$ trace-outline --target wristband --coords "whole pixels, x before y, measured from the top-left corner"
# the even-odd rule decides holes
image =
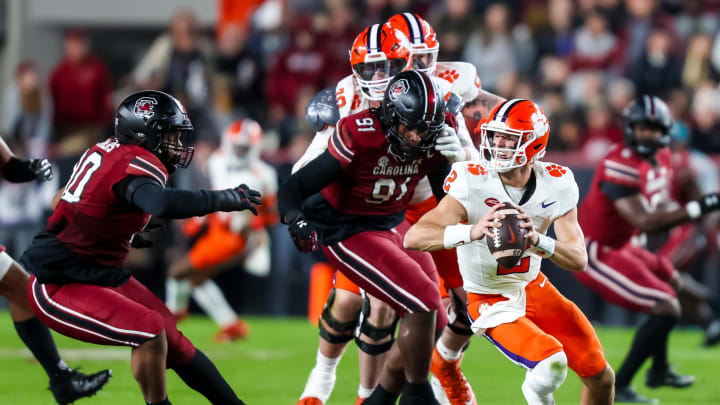
[[[695,219],[699,218],[702,214],[702,209],[700,203],[697,201],[691,201],[686,204],[685,208],[688,214],[688,215],[691,219]]]
[[[444,232],[444,248],[449,249],[459,246],[472,242],[471,233],[472,225],[466,224],[456,224],[458,225],[446,226]]]
[[[543,257],[546,258],[553,256],[556,244],[556,240],[543,234],[538,233],[538,243],[534,247],[544,253]]]

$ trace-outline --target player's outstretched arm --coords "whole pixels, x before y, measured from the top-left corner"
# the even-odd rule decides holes
[[[29,182],[35,180],[48,181],[53,178],[52,168],[50,162],[46,159],[37,159],[23,160],[16,157],[9,148],[2,138],[0,138],[0,175],[10,182],[17,183]]]
[[[501,224],[492,222],[496,217],[500,218],[504,216],[495,212],[505,204],[497,204],[486,213],[477,224],[459,224],[467,219],[467,212],[465,208],[457,199],[450,195],[446,195],[435,208],[427,213],[405,233],[404,247],[411,250],[432,251],[444,249],[449,249],[480,239],[486,235],[493,236],[490,228],[502,226]]]
[[[520,226],[528,230],[525,235],[532,247],[533,252],[545,258],[547,258],[560,267],[567,270],[580,272],[585,271],[587,263],[587,254],[584,239],[584,235],[577,219],[577,209],[575,207],[554,221],[554,228],[557,239],[538,233],[526,214],[519,208],[523,214],[518,218],[526,220]]]
[[[685,222],[691,219],[689,211],[684,206],[671,211],[649,211],[643,196],[640,193],[626,197],[619,198],[614,201],[614,205],[617,210],[626,221],[641,232],[651,232],[664,230]]]
[[[261,205],[261,194],[257,191],[249,188],[244,184],[234,188],[223,190],[184,190],[164,187],[156,181],[148,177],[142,176],[129,176],[112,187],[116,196],[123,201],[154,216],[177,219],[198,216],[203,216],[213,212],[222,211],[228,212],[248,210],[257,215],[256,205]]]

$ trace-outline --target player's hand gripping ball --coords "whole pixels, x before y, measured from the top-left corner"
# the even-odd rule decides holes
[[[523,221],[517,217],[521,213],[510,203],[505,202],[505,207],[498,210],[498,213],[505,218],[495,218],[493,221],[502,225],[491,229],[493,236],[486,235],[486,241],[489,249],[492,255],[501,267],[509,269],[517,265],[525,251],[527,245],[527,241],[524,236],[526,230],[519,226]]]

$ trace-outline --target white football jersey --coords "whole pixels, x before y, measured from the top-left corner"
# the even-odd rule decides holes
[[[477,97],[481,88],[481,82],[478,76],[474,65],[466,62],[437,62],[436,66],[435,75],[436,76],[447,81],[451,84],[451,91],[460,96],[465,103],[472,101]]]
[[[526,251],[518,264],[511,269],[500,268],[488,249],[485,238],[457,247],[458,261],[466,292],[482,294],[493,294],[516,293],[523,290],[528,283],[536,278],[540,270],[541,257],[531,252]],[[534,191],[520,207],[529,215],[537,231],[545,234],[552,223],[577,205],[579,193],[572,171],[568,168],[552,163],[538,161],[534,163],[535,183]],[[496,202],[510,202],[517,205],[519,201],[513,201],[512,195],[508,193],[497,172],[485,169],[478,162],[460,162],[454,164],[444,184],[446,192],[460,202],[466,208],[469,224],[475,224]]]
[[[219,148],[210,157],[207,162],[208,175],[212,189],[219,190],[230,188],[245,184],[250,188],[259,191],[264,199],[269,198],[274,200],[278,188],[276,171],[273,167],[259,159],[249,159],[245,162],[239,162],[237,158],[228,155]],[[231,218],[231,227],[234,231],[238,231],[250,223],[253,217],[251,212],[245,210],[237,212],[216,212],[221,216],[226,215]]]

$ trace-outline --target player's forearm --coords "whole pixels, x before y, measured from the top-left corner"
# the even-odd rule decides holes
[[[444,235],[445,227],[440,225],[425,223],[418,223],[410,227],[405,236],[404,241],[404,247],[410,250],[433,251],[445,249],[444,240]]]
[[[689,221],[690,217],[686,209],[683,207],[676,210],[668,212],[655,212],[651,214],[641,215],[637,215],[633,217],[632,225],[637,228],[640,232],[647,233],[661,231],[671,228],[679,224]]]
[[[588,259],[586,249],[584,243],[556,241],[555,253],[550,258],[551,261],[558,266],[566,270],[580,272],[585,271]]]

